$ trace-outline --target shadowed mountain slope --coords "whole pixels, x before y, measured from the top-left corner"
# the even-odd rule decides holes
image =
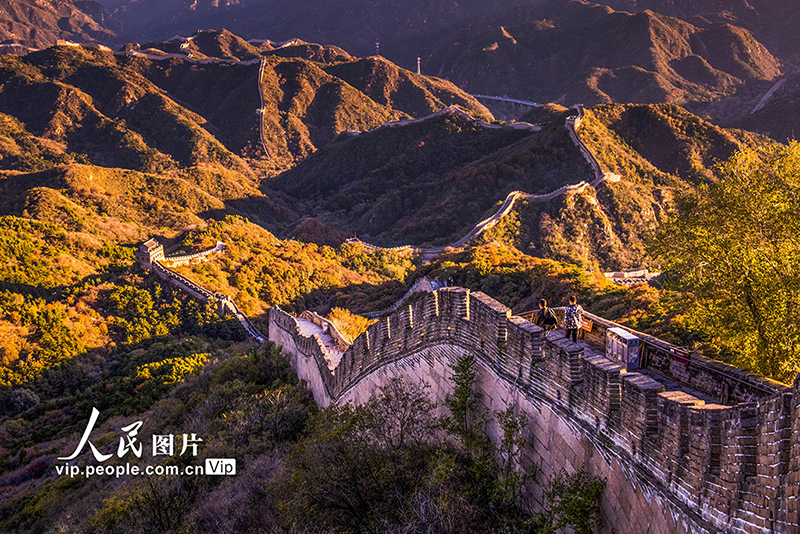
[[[494,193],[502,186],[465,175],[459,184],[458,173],[487,158],[495,158],[505,150],[533,136],[531,130],[492,126],[455,110],[447,110],[426,119],[397,125],[390,125],[356,136],[343,136],[290,170],[270,181],[269,186],[298,199],[297,209],[308,215],[330,214],[330,221],[364,237],[368,236],[383,244],[399,244],[446,240],[466,224],[472,225],[480,214],[494,203],[494,198],[483,193]],[[517,178],[493,176],[488,179],[517,185]],[[518,152],[527,152],[528,148],[520,148]]]
[[[93,0],[64,0],[56,2],[45,2],[33,0],[0,0],[0,43],[19,43],[30,47],[41,48],[53,45],[60,39],[78,42],[98,42],[108,44],[122,44],[124,38],[121,24],[99,3]]]
[[[800,74],[796,73],[782,79],[780,85],[770,98],[765,101],[763,108],[753,113],[747,113],[729,123],[734,126],[766,135],[780,142],[785,143],[792,140],[797,140],[800,135],[800,86]]]
[[[634,15],[579,1],[552,1],[542,5],[517,9],[497,19],[512,21],[504,26],[495,21],[480,24],[450,38],[446,44],[439,46],[425,61],[439,69],[439,74],[476,93],[503,94],[540,101],[555,101],[569,105],[576,102],[590,104],[616,102],[654,103],[664,102],[683,103],[716,99],[731,94],[742,84],[771,80],[780,74],[779,62],[746,30],[728,23],[698,27],[684,21],[648,11]]]
[[[598,264],[607,270],[640,267],[644,259],[644,241],[672,209],[674,196],[680,191],[715,179],[711,169],[744,145],[769,144],[769,140],[747,132],[720,128],[674,105],[607,105],[588,110],[578,134],[598,159],[602,170],[622,175],[621,182],[596,182],[592,170],[564,128],[565,112],[545,123],[540,131],[504,128],[494,129],[454,111],[401,126],[389,126],[353,137],[343,137],[268,183],[271,187],[299,200],[291,206],[302,215],[318,217],[295,230],[300,234],[334,235],[331,226],[371,243],[384,246],[413,245],[418,246],[441,245],[454,242],[469,232],[476,223],[494,213],[511,191],[522,191],[534,197],[522,196],[496,227],[481,235],[480,240],[501,240],[536,255],[589,266]],[[565,186],[575,186],[554,197],[536,198]]]

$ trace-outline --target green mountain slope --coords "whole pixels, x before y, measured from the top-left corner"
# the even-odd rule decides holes
[[[596,187],[568,193],[545,203],[522,201],[509,218],[485,234],[482,239],[508,242],[531,254],[589,266],[596,264],[604,270],[635,269],[645,265],[644,243],[674,207],[673,198],[683,190],[716,180],[712,169],[715,165],[728,159],[741,147],[772,144],[772,140],[741,130],[725,130],[707,122],[679,107],[670,105],[606,105],[587,110],[578,134],[598,159],[602,169],[622,176],[619,182],[603,182]]]

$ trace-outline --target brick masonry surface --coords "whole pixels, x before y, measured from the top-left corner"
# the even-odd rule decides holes
[[[294,317],[275,307],[269,313],[269,339],[283,346],[300,378],[306,381],[319,406],[350,402],[360,405],[395,376],[429,388],[432,399],[441,405],[452,389],[450,365],[468,352],[478,357],[477,382],[483,404],[492,413],[514,405],[528,416],[525,435],[528,445],[521,453],[522,468],[535,468],[537,482],[542,483],[562,469],[572,472],[582,468],[609,481],[601,502],[605,532],[658,533],[744,533],[769,532],[798,534],[800,469],[800,382],[789,388],[709,360],[659,357],[655,351],[649,369],[629,373],[602,354],[602,331],[612,324],[594,316],[597,327],[576,345],[558,331],[547,334],[487,295],[460,288],[443,288],[383,316],[352,343],[333,372],[328,369],[324,346],[316,336],[303,337]],[[540,484],[530,485],[536,507],[544,504]],[[494,440],[501,432],[492,418],[488,430]]]

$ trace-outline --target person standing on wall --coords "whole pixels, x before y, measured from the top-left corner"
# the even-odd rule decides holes
[[[569,306],[566,307],[565,311],[564,326],[566,330],[567,339],[572,338],[573,342],[577,342],[577,333],[583,323],[582,317],[584,309],[579,305],[577,305],[577,299],[575,295],[569,296]]]
[[[537,313],[535,324],[543,328],[547,332],[554,330],[557,326],[557,317],[553,309],[547,307],[547,303],[546,299],[540,299],[539,304],[540,309]]]

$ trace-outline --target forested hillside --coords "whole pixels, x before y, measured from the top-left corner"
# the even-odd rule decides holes
[[[486,436],[465,434],[451,419],[434,419],[425,392],[386,388],[366,408],[319,410],[276,346],[254,344],[235,317],[218,315],[214,300],[203,304],[134,262],[133,250],[153,236],[173,255],[224,245],[207,259],[173,267],[211,292],[224,292],[262,330],[270,307],[328,316],[353,340],[369,323],[363,313],[385,310],[424,276],[485,292],[519,313],[535,309],[541,297],[558,306],[576,294],[586,310],[785,381],[799,368],[772,315],[768,334],[740,303],[750,301],[735,288],[751,288],[764,299],[748,310],[777,310],[794,321],[784,288],[796,285],[794,240],[798,150],[748,130],[723,128],[674,104],[604,104],[587,108],[576,133],[601,166],[599,177],[566,126],[579,112],[554,104],[531,110],[517,124],[498,121],[477,100],[449,81],[408,72],[380,56],[356,57],[335,46],[303,42],[248,41],[227,31],[204,31],[187,38],[128,45],[118,52],[93,47],[57,46],[23,56],[0,55],[0,532],[308,532],[337,528],[343,532],[407,532],[419,527],[420,498],[437,505],[436,525],[458,524],[463,531],[552,532],[557,525],[589,530],[602,482],[582,477],[535,481],[554,507],[533,515],[520,498],[521,479],[513,478]],[[685,55],[714,37],[737,49],[750,35],[729,27],[694,26],[655,14],[627,15],[573,1],[576,14],[591,10],[599,25],[616,24],[675,39],[673,48],[642,51],[661,71],[642,75],[678,103],[724,95],[741,81],[767,84],[780,68],[764,49],[710,59]],[[142,435],[198,433],[205,439],[196,458],[146,458],[141,465],[182,466],[209,458],[238,458],[238,477],[91,479],[58,475],[55,468],[79,439],[94,407],[101,412],[91,442],[105,453],[115,453],[122,426],[142,420]],[[394,405],[413,410],[422,431],[448,438],[429,442],[412,439],[390,450],[374,443]],[[512,191],[524,191],[506,217],[469,243],[422,258],[415,247],[453,243],[500,207]],[[636,97],[609,89],[608,80],[634,71],[624,65],[572,81],[598,102]],[[602,274],[603,270],[667,267],[662,286],[615,287]],[[697,249],[737,258],[753,285],[736,284],[741,271],[708,274]],[[543,23],[515,34],[505,26],[501,38],[536,41],[553,28]],[[351,485],[331,486],[324,459],[352,472]],[[342,500],[366,488],[372,496],[350,512],[333,512]],[[790,84],[762,114],[791,109],[794,87]],[[767,250],[781,267],[781,277],[752,268]],[[667,71],[681,68],[723,83],[702,85]],[[729,280],[733,297],[721,303],[708,288]],[[724,218],[726,202],[758,216]],[[670,236],[681,237],[681,258],[669,255]],[[779,348],[760,360],[756,355],[771,339]],[[759,228],[759,239],[742,240],[741,228]],[[416,245],[395,251],[348,240],[354,236],[376,246]],[[518,439],[513,414],[507,416],[510,440]],[[627,52],[636,56],[645,40],[632,40]],[[518,45],[499,41],[488,53]],[[758,186],[736,177],[759,176]],[[332,492],[323,506],[316,492]],[[216,7],[201,1],[198,13]]]

